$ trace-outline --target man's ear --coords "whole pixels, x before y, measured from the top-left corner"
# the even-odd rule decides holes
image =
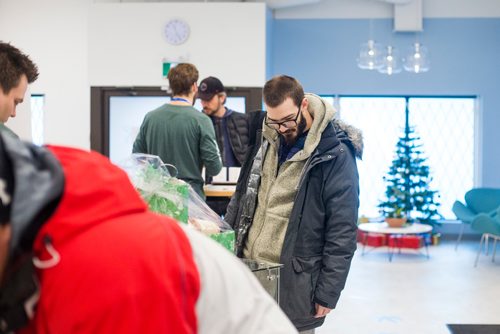
[[[308,116],[312,117],[310,118],[315,118],[309,109],[309,102],[307,98],[305,98],[307,97],[303,98],[301,105],[302,110],[307,112]]]
[[[227,100],[227,94],[223,93],[220,95],[223,99],[222,102],[223,106],[226,102]]]
[[[302,100],[301,105],[302,108],[308,110],[309,102],[307,98],[308,97],[304,97]]]

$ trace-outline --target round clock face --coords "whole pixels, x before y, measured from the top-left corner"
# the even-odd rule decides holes
[[[172,19],[165,24],[164,29],[164,35],[167,42],[173,45],[179,45],[184,43],[188,39],[190,32],[190,28],[187,22],[180,19]]]

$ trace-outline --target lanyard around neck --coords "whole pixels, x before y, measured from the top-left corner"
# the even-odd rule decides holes
[[[175,97],[174,97],[170,99],[172,100],[170,101],[180,101],[188,103],[192,103],[188,100],[183,98]]]

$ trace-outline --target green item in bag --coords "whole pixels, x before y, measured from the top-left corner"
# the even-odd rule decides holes
[[[181,222],[186,224],[188,219],[188,207],[189,185],[183,181],[173,178],[169,178],[164,182],[163,186],[158,189],[152,194],[148,196],[143,193],[143,197],[148,204],[150,210],[162,214],[167,215]]]
[[[226,231],[214,234],[211,234],[210,237],[211,238],[217,242],[225,248],[234,253],[235,247],[235,232],[231,230],[232,231]]]

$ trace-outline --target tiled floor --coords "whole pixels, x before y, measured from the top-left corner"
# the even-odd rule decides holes
[[[474,323],[485,324],[500,323],[500,245],[497,246],[496,263],[491,262],[491,253],[487,256],[482,252],[477,268],[473,267],[479,241],[462,242],[457,252],[454,249],[454,242],[449,241],[430,247],[430,259],[411,250],[395,255],[392,262],[388,261],[386,248],[375,249],[362,256],[360,244],[353,261],[346,287],[337,306],[327,318],[324,325],[316,330],[316,334],[449,334],[446,323]]]

